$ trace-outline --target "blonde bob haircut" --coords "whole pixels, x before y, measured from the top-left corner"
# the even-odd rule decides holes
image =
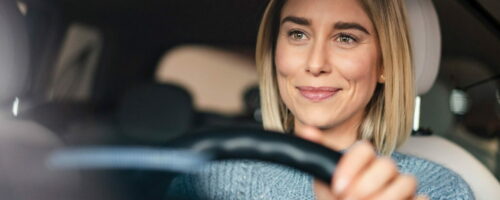
[[[408,138],[411,132],[414,104],[414,82],[412,64],[410,40],[407,26],[405,6],[403,0],[358,0],[374,25],[378,38],[381,55],[383,75],[385,79],[385,84],[378,84],[372,97],[365,110],[365,116],[358,130],[358,139],[365,139],[371,141],[377,151],[383,155],[389,155]],[[274,63],[274,55],[281,12],[286,0],[270,0],[262,18],[258,34],[256,50],[256,61],[259,78],[263,123],[264,129],[286,133],[293,133],[294,115],[288,110],[279,96],[276,73],[276,67]]]

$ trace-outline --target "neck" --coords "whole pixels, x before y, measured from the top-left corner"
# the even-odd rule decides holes
[[[361,122],[363,118],[363,113],[358,113],[343,122],[337,125],[331,127],[325,128],[321,128],[312,126],[302,123],[296,119],[295,120],[294,128],[296,135],[303,138],[323,145],[334,150],[340,151],[348,148],[356,142],[358,138],[359,129]]]

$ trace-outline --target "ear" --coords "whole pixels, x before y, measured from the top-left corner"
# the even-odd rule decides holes
[[[379,73],[377,74],[378,76],[377,82],[383,84],[385,83],[384,69],[383,67],[379,67]]]
[[[378,77],[378,81],[376,82],[383,84],[385,83],[385,78],[383,74],[382,74]]]

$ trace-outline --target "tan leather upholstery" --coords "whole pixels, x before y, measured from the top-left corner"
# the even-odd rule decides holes
[[[205,111],[214,111],[221,113],[232,115],[243,112],[244,106],[242,97],[245,90],[250,87],[257,84],[258,80],[255,65],[252,56],[242,54],[208,46],[192,45],[176,47],[170,51],[164,56],[157,69],[156,74],[156,80],[161,83],[173,83],[181,86],[187,89],[193,96],[195,108]]]

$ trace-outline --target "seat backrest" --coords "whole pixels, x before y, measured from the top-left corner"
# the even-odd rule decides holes
[[[50,170],[45,164],[45,159],[50,151],[62,145],[56,136],[45,128],[33,122],[19,120],[15,118],[15,107],[11,106],[14,99],[22,93],[26,80],[29,67],[29,47],[28,34],[24,19],[17,6],[15,0],[0,0],[0,105],[7,107],[0,107],[0,199],[18,199],[22,200],[35,199],[47,200],[52,199],[73,199],[75,193],[79,187],[79,176],[74,173],[58,172]]]
[[[29,66],[29,49],[27,28],[25,26],[24,20],[16,5],[16,1],[12,0],[1,0],[0,3],[0,86],[0,105],[12,102],[14,98],[22,93],[24,88]]]
[[[0,199],[15,199],[24,200],[35,199],[46,200],[59,198],[66,199],[75,199],[77,193],[80,187],[80,177],[77,173],[51,170],[44,164],[50,152],[62,146],[62,143],[55,137],[53,133],[37,124],[32,122],[9,119],[5,117],[0,117]]]
[[[471,187],[477,199],[491,199],[495,197],[500,197],[500,185],[493,175],[475,158],[461,147],[445,139],[435,136],[413,136],[397,150],[401,152],[430,160],[449,168],[459,174]],[[440,43],[441,39],[438,16],[431,0],[406,0],[410,33],[411,37],[416,86],[418,95],[424,94],[433,86],[439,68],[441,49]]]
[[[408,154],[424,158],[440,164],[458,173],[470,186],[473,191],[476,198],[479,199],[491,199],[494,197],[500,197],[500,184],[489,170],[473,156],[458,145],[438,136],[418,136],[416,137],[411,137],[404,145],[399,148],[399,151]]]

